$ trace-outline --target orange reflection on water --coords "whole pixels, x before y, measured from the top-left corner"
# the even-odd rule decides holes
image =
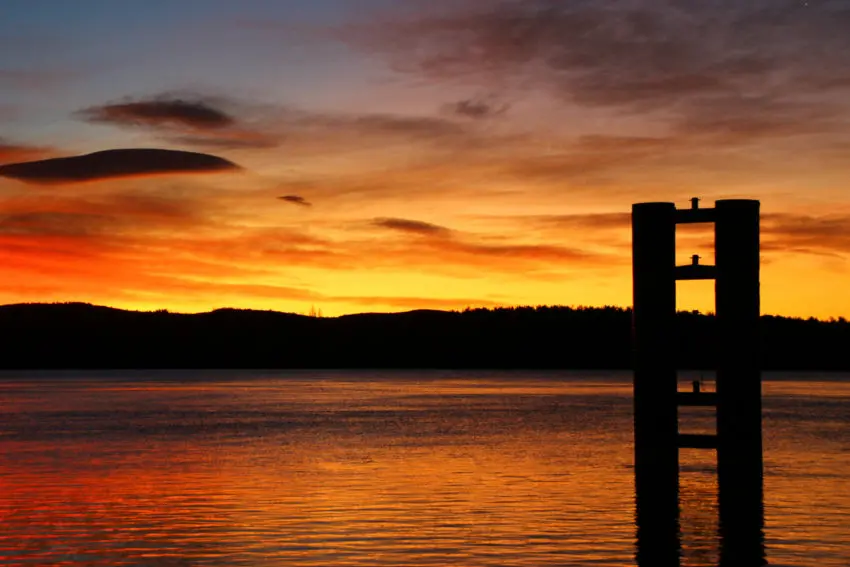
[[[283,374],[276,376],[183,376],[175,381],[160,380],[145,387],[108,376],[37,385],[6,382],[0,424],[0,565],[470,565],[631,565],[634,561],[630,377],[535,375],[524,376],[439,373]],[[809,421],[804,408],[779,395],[766,397],[767,536],[771,561],[778,554],[786,565],[807,565],[806,557],[818,557],[821,565],[841,565],[842,552],[809,552],[814,542],[843,542],[850,500],[839,495],[847,458],[818,432],[829,431],[822,399],[815,405],[821,421]],[[717,564],[716,481],[708,453],[682,452],[682,524],[684,565],[704,567]]]
[[[3,441],[3,450],[25,458],[0,464],[4,502],[1,508],[3,559],[15,563],[117,565],[147,560],[162,564],[374,565],[431,564],[481,565],[598,563],[619,564],[632,558],[630,455],[627,445],[594,445],[575,428],[584,420],[593,425],[592,413],[569,413],[568,400],[577,396],[601,415],[611,413],[608,404],[597,404],[591,392],[620,395],[622,388],[583,384],[573,392],[559,382],[465,382],[451,380],[379,383],[353,381],[271,384],[262,380],[214,387],[158,384],[142,391],[135,385],[93,383],[77,396],[83,407],[74,408],[66,390],[64,414],[49,418],[63,421],[64,442],[40,438]],[[104,408],[136,400],[132,414],[114,414]],[[111,430],[101,421],[134,420],[132,427]],[[61,538],[63,547],[48,543]],[[34,409],[25,399],[20,406]],[[302,411],[312,401],[313,411]]]
[[[2,469],[4,504],[0,509],[6,561],[50,563],[61,552],[93,564],[114,564],[146,558],[182,557],[198,564],[269,559],[312,565],[400,564],[404,561],[425,564],[436,557],[478,565],[499,564],[520,553],[528,563],[563,564],[564,554],[602,561],[629,555],[632,530],[626,519],[630,505],[628,474],[573,463],[555,435],[550,445],[532,447],[499,437],[480,439],[475,443],[411,446],[395,437],[382,444],[342,442],[323,435],[286,443],[250,443],[236,447],[207,444],[175,447],[165,442],[153,448],[157,459],[146,464],[140,459],[111,457],[113,470],[95,459],[73,463],[66,457],[59,471]],[[619,549],[600,545],[600,533],[620,542]],[[64,549],[48,543],[59,538],[64,541]]]

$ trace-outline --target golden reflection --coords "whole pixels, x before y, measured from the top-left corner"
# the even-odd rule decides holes
[[[148,411],[161,411],[170,398],[182,401],[180,412],[157,417],[195,422],[214,408],[219,414],[211,424],[232,421],[226,431],[180,431],[181,423],[170,423],[171,429],[141,436],[123,429],[116,438],[97,439],[67,422],[75,437],[64,446],[45,439],[2,442],[5,452],[27,457],[0,464],[4,502],[0,514],[5,530],[0,538],[7,562],[43,561],[74,555],[96,566],[147,559],[167,564],[181,557],[195,565],[226,564],[264,557],[273,564],[299,565],[426,564],[440,559],[455,564],[568,564],[575,560],[616,564],[629,558],[631,529],[623,519],[631,505],[627,445],[593,446],[574,430],[588,415],[567,415],[571,397],[587,405],[589,413],[606,414],[611,410],[594,398],[625,400],[626,386],[590,381],[572,386],[552,380],[464,380],[452,378],[420,381],[252,381],[217,384],[153,384],[149,389],[130,384],[93,382],[75,396],[82,407],[66,406],[71,420],[118,419],[103,409],[109,404],[134,400]],[[61,534],[65,548],[55,549],[47,542]],[[260,408],[263,415],[239,414],[237,408]],[[313,412],[299,410],[312,400]]]
[[[681,455],[682,469],[680,473],[680,523],[683,557],[682,566],[701,565],[715,565],[719,562],[718,489],[716,473],[713,461],[715,455],[700,451],[683,450]]]
[[[629,376],[609,377],[470,375],[467,380],[457,373],[340,374],[318,373],[238,378],[220,373],[211,381],[159,381],[146,388],[112,379],[66,381],[56,389],[4,383],[4,412],[0,419],[0,523],[0,563],[15,565],[470,565],[626,566],[634,563],[633,482]],[[850,504],[840,488],[847,458],[797,427],[783,432],[783,443],[766,442],[768,543],[772,559],[799,566],[817,541],[843,542]],[[716,478],[705,453],[682,451],[681,520],[684,566],[712,567],[717,561]],[[818,561],[831,567],[844,555],[827,550]],[[809,467],[817,445],[819,468]]]

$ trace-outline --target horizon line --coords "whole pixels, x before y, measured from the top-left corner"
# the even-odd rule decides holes
[[[314,306],[306,313],[268,309],[247,308],[222,306],[204,311],[189,312],[185,311],[177,311],[165,308],[153,309],[134,309],[101,304],[96,304],[83,301],[37,301],[0,304],[0,308],[24,306],[81,306],[137,313],[184,315],[198,315],[209,314],[220,311],[236,311],[266,313],[273,313],[303,317],[330,319],[362,315],[390,315],[420,312],[451,313],[463,313],[473,311],[492,311],[526,309],[533,310],[551,309],[592,310],[614,309],[626,311],[631,311],[634,307],[611,304],[599,306],[576,304],[519,304],[496,306],[467,306],[463,308],[450,309],[417,308],[398,311],[367,311],[334,315],[323,315],[321,309]],[[848,319],[843,316],[831,316],[827,318],[795,316],[770,313],[760,313],[760,317],[769,317],[808,321],[817,321],[827,323],[847,323]],[[677,309],[676,314],[689,314],[710,317],[717,315],[712,311],[703,312],[697,309]]]

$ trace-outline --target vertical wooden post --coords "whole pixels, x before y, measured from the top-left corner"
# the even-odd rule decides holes
[[[632,206],[634,303],[633,317],[634,363],[634,411],[636,502],[638,533],[638,564],[663,566],[679,566],[678,509],[678,424],[676,396],[677,376],[674,361],[674,332],[676,301],[675,264],[675,205],[671,203],[641,203]]]
[[[759,284],[759,202],[752,200],[720,200],[716,202],[715,235],[716,261],[716,304],[718,331],[717,401],[718,472],[721,539],[721,565],[761,565],[766,563],[763,544],[763,477],[761,411],[761,380],[759,354],[760,289]]]

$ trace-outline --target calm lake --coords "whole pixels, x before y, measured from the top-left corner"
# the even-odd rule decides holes
[[[142,371],[132,372],[0,373],[0,565],[267,566],[439,565],[476,566],[634,566],[635,546],[630,372],[534,372]],[[765,374],[764,387],[766,553],[771,566],[848,566],[850,556],[850,375]],[[718,556],[714,451],[682,450],[682,565],[714,566]],[[683,431],[707,431],[711,418],[697,408],[681,418]]]

